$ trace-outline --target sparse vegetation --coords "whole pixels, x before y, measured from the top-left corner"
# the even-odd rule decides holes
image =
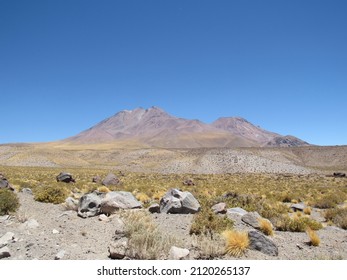
[[[342,228],[347,230],[347,208],[336,208],[332,209],[328,209],[325,213],[325,218],[329,221],[333,222],[336,225]]]
[[[222,233],[222,235],[225,239],[226,245],[226,253],[236,257],[240,257],[245,251],[248,248],[250,240],[249,242],[248,232],[242,232],[230,230],[227,230]]]
[[[310,244],[313,246],[319,246],[320,242],[320,239],[316,232],[310,228],[308,228],[306,232],[310,239]]]
[[[260,220],[259,218],[259,222],[260,230],[266,235],[271,236],[275,233],[273,233],[273,229],[272,225],[269,221],[269,220],[262,218]]]
[[[19,201],[17,195],[13,192],[9,190],[5,189],[0,189],[0,215],[5,215],[16,211],[19,207]]]
[[[34,194],[35,200],[42,202],[57,204],[63,203],[65,201],[69,194],[69,192],[66,188],[62,186],[51,185],[49,186],[42,186],[36,189],[35,193]]]
[[[209,208],[211,207],[203,207],[201,211],[197,214],[195,215],[193,223],[190,230],[190,234],[200,235],[204,235],[209,236],[212,240],[213,238],[215,233],[220,233],[228,228],[231,228],[233,225],[233,221],[224,216],[219,216],[213,213],[213,211]]]
[[[160,259],[164,258],[163,253],[168,252],[172,245],[179,246],[178,241],[172,236],[159,230],[157,226],[153,223],[152,218],[147,212],[139,211],[131,211],[123,214],[125,221],[126,229],[126,235],[129,239],[129,250],[128,254],[136,259]]]
[[[276,219],[275,226],[277,230],[282,231],[300,232],[304,232],[309,228],[310,228],[314,230],[318,230],[322,228],[322,225],[318,222],[314,220],[307,217],[301,217],[295,216],[292,218],[287,215],[283,215],[278,219]]]

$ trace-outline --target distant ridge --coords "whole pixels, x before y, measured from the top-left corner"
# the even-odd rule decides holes
[[[142,145],[152,147],[175,148],[223,147],[259,147],[263,146],[278,147],[284,146],[288,147],[299,146],[305,146],[310,144],[292,136],[283,136],[276,133],[267,131],[256,126],[244,119],[239,117],[224,117],[220,118],[211,124],[207,124],[197,120],[189,120],[172,116],[163,110],[157,107],[152,107],[147,109],[139,108],[132,110],[123,110],[80,133],[63,141],[69,143],[91,144],[96,143],[102,143],[116,141],[132,141]]]

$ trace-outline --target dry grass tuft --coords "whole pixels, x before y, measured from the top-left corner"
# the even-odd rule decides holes
[[[305,213],[303,214],[310,215],[311,215],[312,212],[312,208],[310,207],[305,207],[307,208],[304,208],[303,212]]]
[[[110,190],[108,187],[104,186],[101,186],[97,188],[98,191],[103,193],[107,193],[111,191]]]
[[[315,231],[309,228],[308,228],[306,232],[308,235],[310,239],[310,244],[313,246],[319,246],[320,242],[320,238],[319,237]]]
[[[272,235],[274,234],[272,225],[270,221],[266,219],[262,218],[260,218],[259,221],[260,230],[266,235],[270,236],[274,236]]]
[[[222,235],[225,239],[226,243],[226,253],[236,257],[240,257],[245,251],[248,248],[250,240],[249,242],[248,232],[240,232],[231,230],[227,230],[222,233]]]

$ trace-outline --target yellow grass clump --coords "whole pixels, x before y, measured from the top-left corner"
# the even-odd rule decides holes
[[[149,203],[151,199],[150,198],[147,194],[143,193],[137,193],[136,195],[136,199],[143,203]]]
[[[303,214],[310,215],[311,215],[312,211],[311,207],[306,207],[307,208],[304,208],[303,212],[305,213]]]
[[[259,221],[260,230],[266,235],[271,236],[273,236],[274,232],[273,234],[273,228],[271,222],[269,220],[262,218],[260,218]]]
[[[250,242],[249,240],[248,233],[246,232],[242,232],[230,230],[227,230],[222,233],[222,235],[225,239],[226,243],[226,253],[236,257],[240,257],[245,251],[248,247]]]
[[[313,246],[319,246],[320,242],[320,239],[316,232],[310,228],[308,228],[306,232],[308,235],[310,239],[310,244]]]
[[[99,192],[106,193],[110,192],[110,189],[109,188],[105,186],[100,186],[102,187],[98,187],[97,191],[98,189]]]

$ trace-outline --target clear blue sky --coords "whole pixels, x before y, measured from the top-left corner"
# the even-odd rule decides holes
[[[35,1],[0,0],[0,84],[1,124],[0,143],[52,141],[72,136],[121,110],[142,107],[158,106],[175,116],[211,122],[221,116],[241,116],[265,129],[286,135],[291,134],[311,143],[322,145],[347,145],[347,1],[329,0],[253,0],[122,0],[96,1],[78,0]]]

